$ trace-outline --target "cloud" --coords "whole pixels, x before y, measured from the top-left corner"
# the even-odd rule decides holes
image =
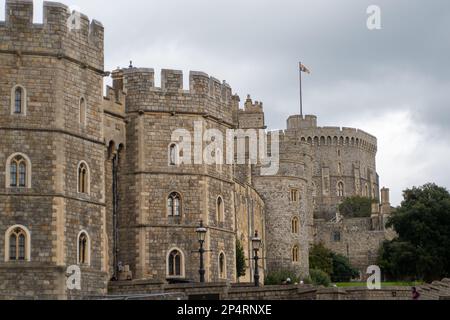
[[[230,83],[234,90],[243,98],[250,92],[255,99],[264,102],[269,128],[283,128],[288,116],[299,111],[299,97],[297,64],[300,59],[314,72],[304,80],[305,111],[318,115],[320,125],[355,126],[378,136],[380,141],[379,172],[384,185],[391,186],[398,204],[402,189],[410,185],[435,181],[449,187],[450,183],[443,173],[448,173],[449,144],[445,138],[449,136],[450,120],[449,70],[450,42],[448,38],[450,27],[450,2],[446,0],[423,1],[419,0],[315,0],[282,0],[274,1],[252,0],[229,0],[225,2],[206,0],[130,0],[126,1],[88,0],[66,0],[66,4],[79,7],[83,13],[102,22],[106,28],[106,70],[127,66],[132,59],[135,66],[182,69],[187,74],[189,70],[204,71]],[[373,3],[381,7],[382,31],[369,31],[366,27],[366,8]],[[35,18],[43,14],[38,9]]]

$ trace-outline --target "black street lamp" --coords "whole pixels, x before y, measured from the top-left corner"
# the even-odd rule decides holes
[[[259,287],[260,285],[259,265],[258,262],[260,259],[258,255],[259,249],[260,251],[262,241],[260,237],[258,235],[258,231],[255,232],[255,236],[256,237],[252,238],[252,245],[254,252],[255,269],[254,274],[254,282],[256,287]]]
[[[200,253],[200,266],[199,271],[200,279],[200,283],[205,283],[205,271],[203,257],[205,251],[203,246],[205,241],[207,230],[204,226],[202,221],[200,221],[200,225],[196,230],[196,232],[200,246],[200,248],[198,252]]]

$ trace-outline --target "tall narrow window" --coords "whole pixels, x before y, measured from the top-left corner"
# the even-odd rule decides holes
[[[290,192],[290,201],[293,202],[298,202],[299,200],[299,190],[297,189],[291,189]]]
[[[344,183],[343,182],[339,182],[337,188],[338,189],[337,192],[338,197],[344,197],[345,193],[344,187]]]
[[[86,100],[82,97],[79,102],[79,123],[84,126],[85,124],[86,126]]]
[[[333,231],[333,241],[336,242],[340,242],[341,240],[341,233],[339,231],[335,231],[334,233]]]
[[[17,188],[25,188],[27,185],[27,162],[22,156],[18,155],[11,160],[10,165],[10,187]]]
[[[90,245],[89,238],[86,232],[82,232],[79,234],[78,241],[78,264],[83,265],[89,265],[90,263]]]
[[[182,275],[182,256],[179,250],[174,250],[170,252],[168,259],[168,276],[173,277],[181,277]]]
[[[9,261],[25,261],[27,258],[27,235],[25,231],[21,228],[16,228],[9,234]]]
[[[222,198],[222,197],[219,196],[217,199],[217,209],[216,207],[217,213],[217,218],[218,222],[224,222],[224,202]]]
[[[292,220],[292,233],[294,234],[298,234],[299,232],[299,221],[297,217],[294,217]]]
[[[222,279],[226,279],[226,262],[225,255],[222,251],[219,256],[219,277]]]
[[[20,114],[22,113],[23,101],[23,90],[21,87],[17,87],[15,90],[14,109],[14,113],[16,114]]]
[[[180,217],[181,215],[181,197],[179,193],[175,192],[174,192],[169,195],[169,196],[167,200],[167,206],[168,216],[171,217]]]
[[[297,263],[299,262],[299,248],[298,246],[294,246],[294,248],[292,250],[292,262]]]
[[[87,194],[89,193],[89,182],[90,184],[89,177],[89,170],[87,165],[85,162],[81,162],[78,167],[78,193]]]

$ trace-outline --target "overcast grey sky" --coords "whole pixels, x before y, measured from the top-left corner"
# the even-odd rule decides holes
[[[95,0],[68,0],[63,2],[102,22],[106,29],[106,69],[111,70],[118,66],[126,67],[131,59],[137,67],[169,68],[182,69],[187,76],[188,70],[199,70],[227,81],[242,98],[249,92],[255,100],[264,101],[269,129],[284,129],[287,116],[298,113],[299,100],[297,63],[300,59],[314,72],[304,80],[304,100],[306,113],[318,115],[320,125],[355,126],[376,135],[379,140],[378,169],[382,185],[391,188],[393,204],[400,204],[403,189],[432,181],[450,188],[450,144],[448,140],[450,129],[450,1],[446,0],[294,0],[237,0],[220,1],[206,0],[139,0],[117,1]],[[368,5],[377,5],[381,8],[382,30],[369,31],[366,26]],[[37,20],[42,19],[41,1],[35,1],[38,5],[35,15]],[[0,20],[4,20],[4,13],[1,9]]]

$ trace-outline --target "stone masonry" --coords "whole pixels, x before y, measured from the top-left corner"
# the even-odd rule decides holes
[[[33,2],[29,0],[6,0],[6,21],[0,23],[0,209],[0,299],[78,299],[106,295],[116,281],[171,283],[199,282],[199,245],[196,232],[201,220],[207,231],[205,242],[205,276],[208,283],[251,282],[255,273],[252,240],[257,231],[262,241],[259,268],[262,282],[266,273],[289,268],[303,277],[309,276],[309,248],[315,242],[321,242],[337,252],[348,255],[361,269],[373,260],[381,241],[389,235],[383,224],[390,212],[389,191],[384,188],[381,204],[375,205],[372,218],[357,220],[335,220],[338,203],[348,196],[361,195],[379,201],[380,195],[375,159],[377,148],[376,138],[357,129],[319,128],[315,116],[291,116],[286,130],[279,132],[279,169],[276,174],[262,175],[263,163],[249,161],[249,146],[246,142],[244,163],[227,164],[225,146],[212,151],[218,163],[172,163],[174,159],[185,158],[196,138],[201,140],[201,153],[211,139],[203,134],[209,130],[215,131],[214,142],[231,130],[266,130],[263,102],[254,102],[249,95],[241,108],[239,99],[228,84],[201,72],[190,72],[187,88],[183,85],[183,72],[175,70],[161,70],[161,87],[155,87],[154,69],[132,67],[108,72],[104,71],[104,30],[102,24],[76,13],[76,24],[71,24],[73,16],[63,4],[44,1],[44,24],[33,24]],[[236,275],[236,240],[241,241],[246,259],[246,275],[238,279]],[[81,271],[81,290],[69,288],[67,269],[77,265]],[[177,129],[188,132],[193,141],[172,138]],[[330,233],[342,231],[342,243],[330,241]],[[104,79],[110,75],[113,83],[103,96]],[[14,177],[22,180],[14,186]],[[14,161],[24,166],[14,168]]]

